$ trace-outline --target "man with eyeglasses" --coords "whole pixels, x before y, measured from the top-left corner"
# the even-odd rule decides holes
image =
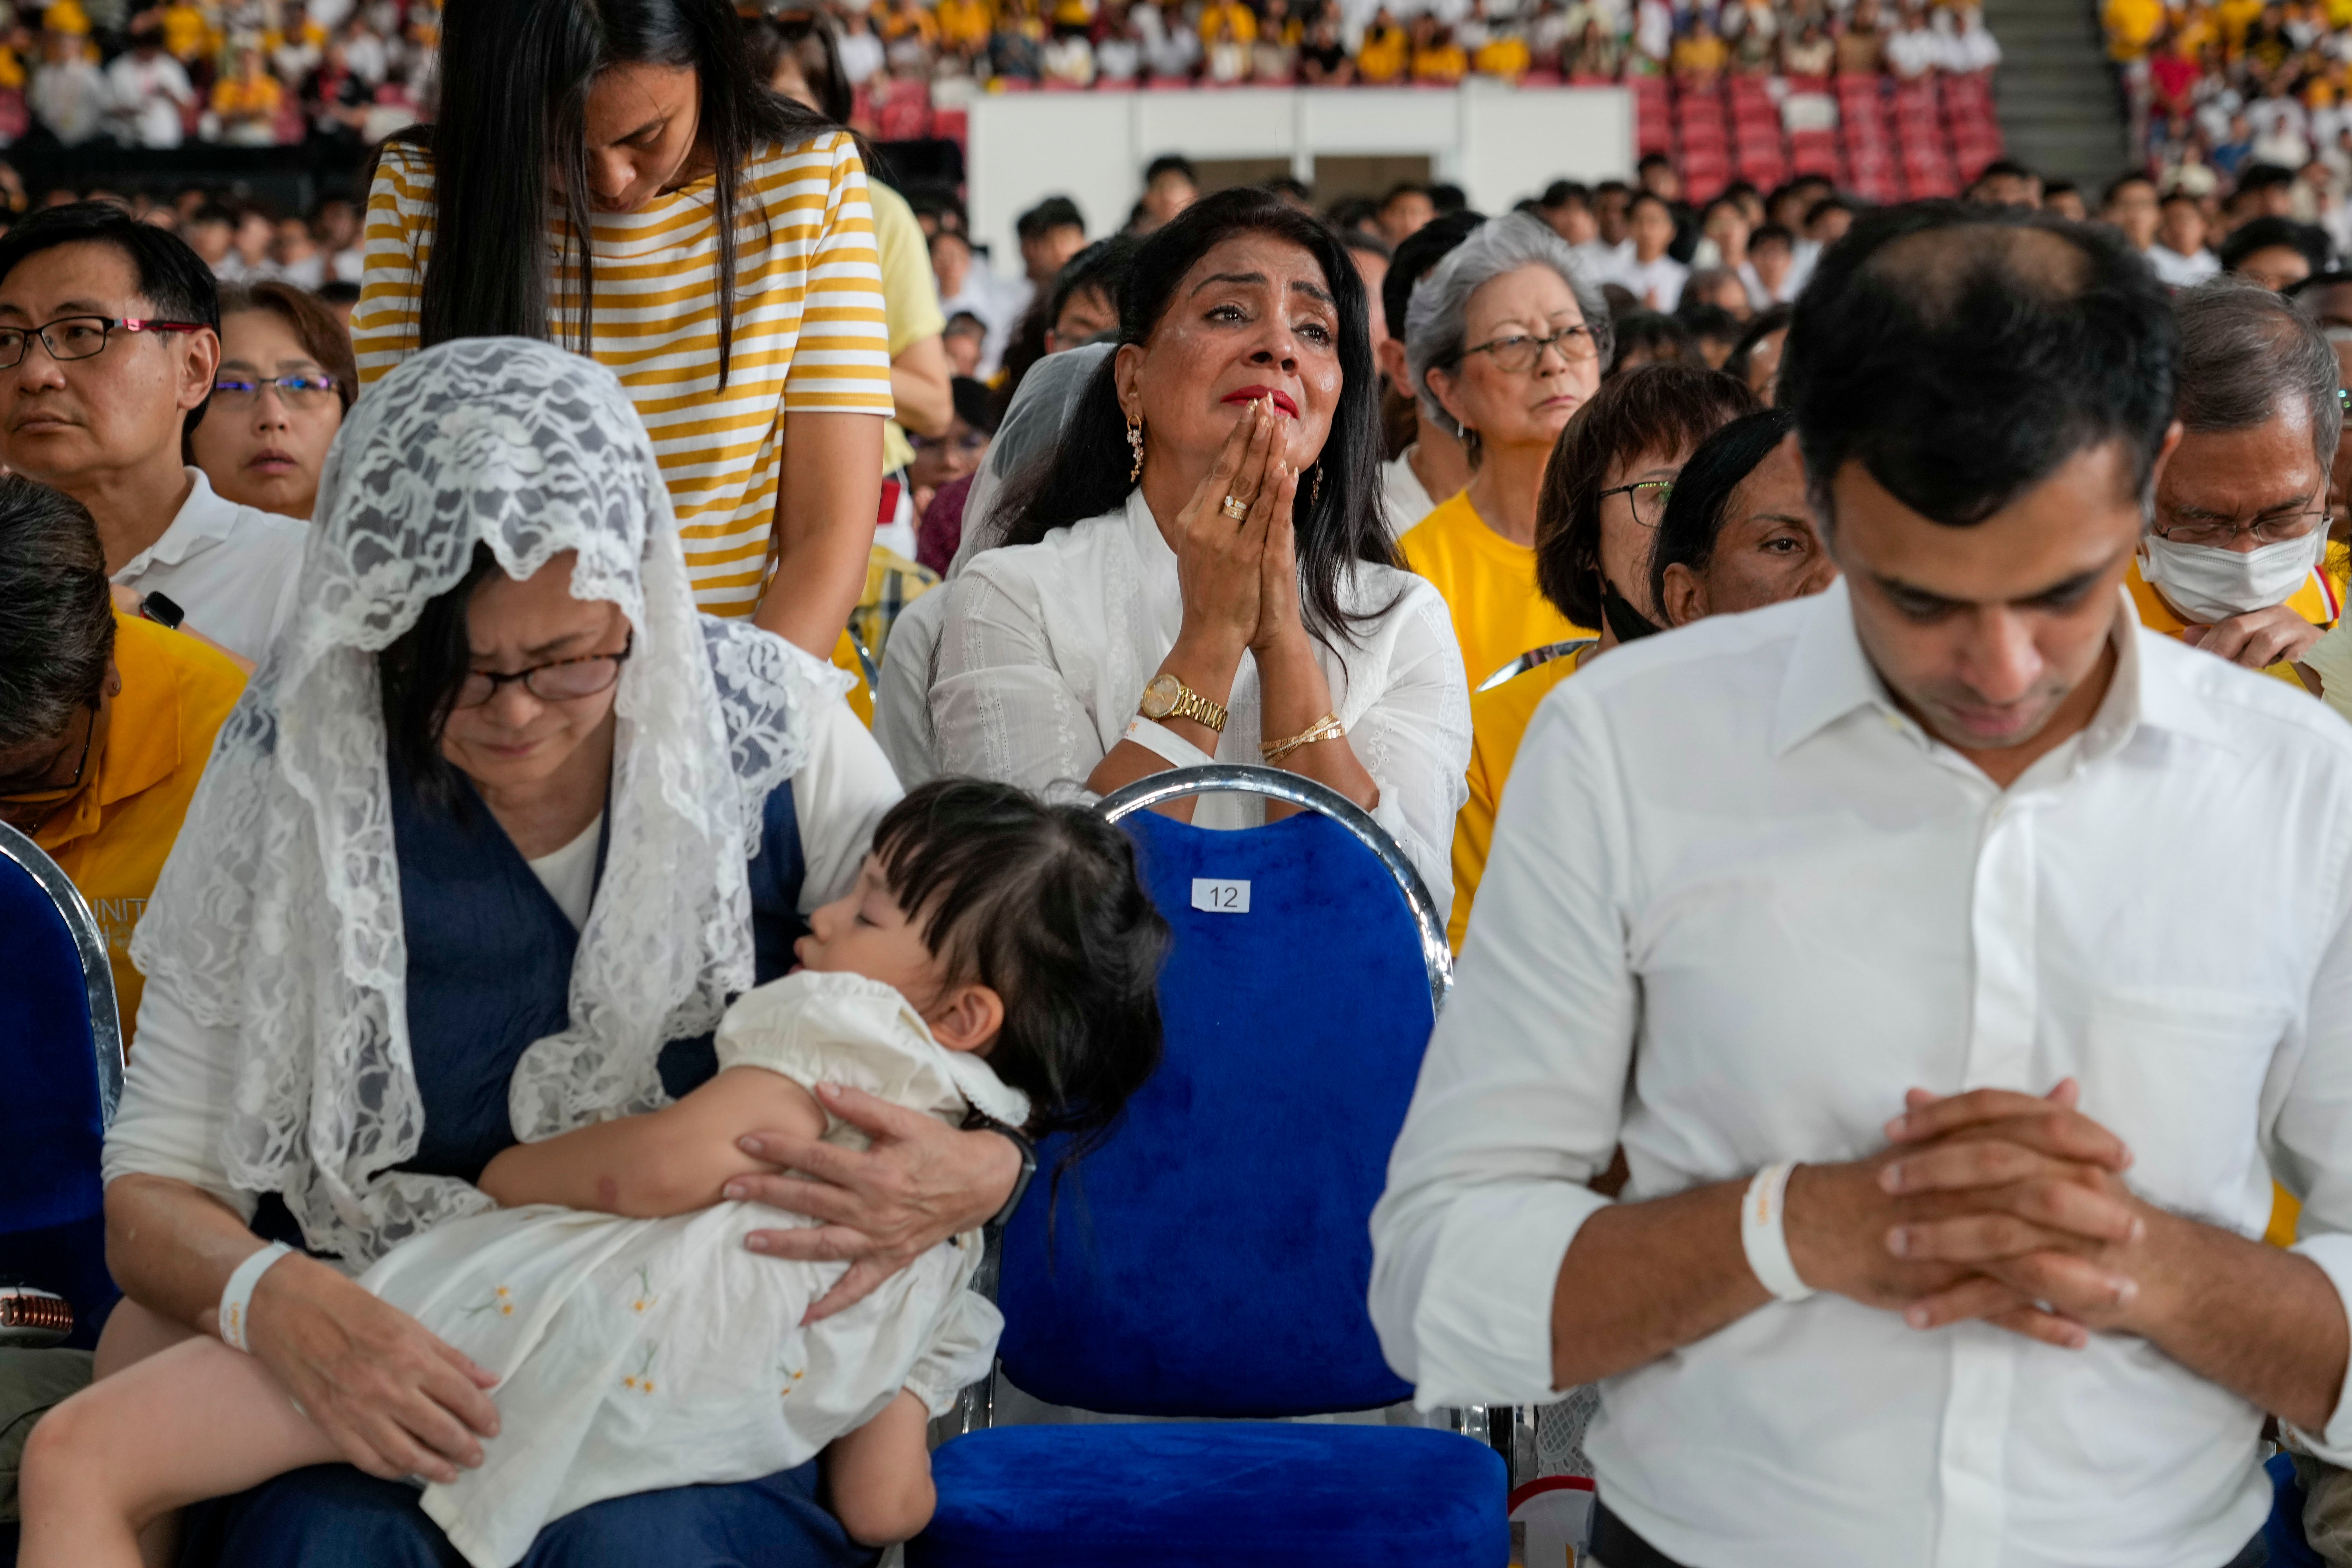
[[[219,498],[201,470],[184,462],[184,437],[202,418],[221,358],[216,287],[211,272],[183,241],[107,204],[90,202],[44,209],[0,237],[0,463],[75,497],[95,520],[120,603],[210,641],[248,665],[258,660],[293,608],[305,524]]]
[[[126,1036],[137,1016],[143,981],[129,957],[130,938],[173,845],[219,729],[244,687],[244,676],[228,658],[183,635],[113,608],[99,533],[87,510],[72,498],[26,479],[0,477],[0,822],[29,836],[57,861],[91,906],[106,941]]]
[[[2318,682],[2295,668],[2341,613],[2339,588],[2325,573],[2328,480],[2342,423],[2336,356],[2318,328],[2280,294],[2224,279],[2179,295],[2174,306],[2182,338],[2176,408],[2185,433],[2159,475],[2146,532],[2126,580],[2143,626],[2304,688]]]

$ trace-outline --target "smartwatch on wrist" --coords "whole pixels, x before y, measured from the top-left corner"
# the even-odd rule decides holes
[[[1034,1145],[1021,1131],[996,1121],[974,1109],[962,1123],[964,1130],[986,1130],[1003,1136],[1013,1144],[1021,1157],[1021,1166],[1009,1197],[1000,1211],[984,1224],[983,1230],[992,1235],[1000,1232],[1020,1205],[1036,1173],[1038,1162]]]
[[[159,592],[145,594],[140,601],[140,615],[143,618],[170,629],[179,629],[184,619],[184,610],[169,597]]]

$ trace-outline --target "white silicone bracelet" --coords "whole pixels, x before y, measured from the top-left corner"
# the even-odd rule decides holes
[[[249,1256],[232,1274],[223,1290],[216,1314],[220,1338],[226,1346],[243,1352],[250,1352],[245,1334],[252,1295],[263,1275],[278,1261],[295,1250],[284,1243],[271,1243]]]
[[[1788,1182],[1798,1162],[1777,1163],[1759,1171],[1748,1186],[1742,1204],[1741,1239],[1747,1260],[1759,1281],[1780,1301],[1801,1301],[1815,1293],[1800,1278],[1789,1250],[1785,1232],[1785,1196]]]

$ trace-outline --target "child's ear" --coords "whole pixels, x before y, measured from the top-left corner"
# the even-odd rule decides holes
[[[947,1049],[971,1052],[982,1052],[993,1042],[1003,1023],[1005,1010],[1001,995],[991,987],[974,982],[954,987],[941,1000],[926,1020],[938,1042]]]

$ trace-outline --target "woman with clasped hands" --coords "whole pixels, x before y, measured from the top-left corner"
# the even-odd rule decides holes
[[[1079,398],[1065,437],[1050,456],[1006,487],[1007,545],[975,557],[956,582],[930,693],[939,767],[1043,788],[1076,784],[1103,794],[1163,769],[1216,762],[1269,763],[1327,784],[1371,813],[1412,860],[1443,910],[1451,902],[1448,851],[1470,744],[1465,679],[1444,604],[1427,583],[1396,567],[1380,511],[1375,392],[1361,281],[1329,227],[1260,192],[1234,190],[1202,201],[1148,239],[1130,273],[1117,350]],[[1217,795],[1171,804],[1169,814],[1216,828],[1252,826],[1283,811],[1254,795]]]

